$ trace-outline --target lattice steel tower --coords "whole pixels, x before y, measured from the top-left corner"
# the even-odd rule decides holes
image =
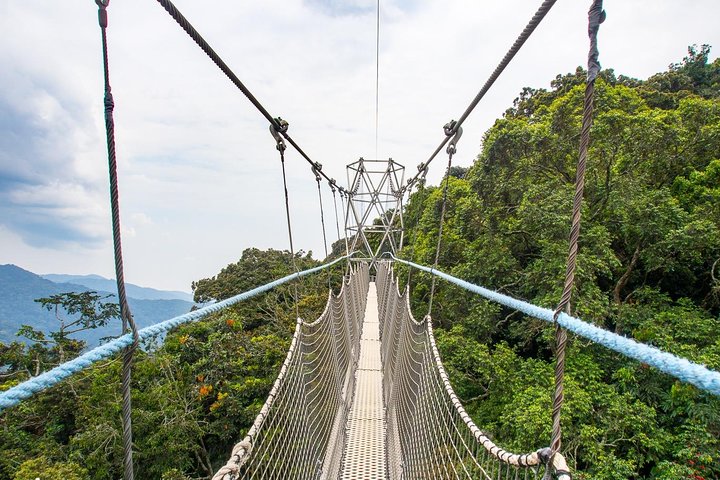
[[[404,231],[403,212],[403,195],[402,188],[404,180],[405,167],[392,160],[368,160],[362,158],[347,166],[348,184],[348,195],[349,199],[345,216],[345,226],[349,252],[359,252],[352,257],[353,261],[369,261],[372,267],[380,256],[386,251],[395,254],[402,248]]]

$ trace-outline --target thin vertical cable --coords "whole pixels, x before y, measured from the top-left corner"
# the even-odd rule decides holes
[[[297,265],[295,256],[289,208],[289,196],[287,188],[286,172],[284,154],[284,148],[280,150],[280,156],[282,168],[283,185],[284,189],[285,204],[287,224],[292,264],[293,269],[295,272],[299,272]],[[294,299],[296,315],[296,319],[300,319],[298,301],[299,303],[298,284],[298,280],[294,280],[294,293],[295,299]],[[273,127],[271,124],[271,130]]]
[[[581,134],[574,195],[572,219],[565,282],[560,302],[555,311],[555,320],[563,309],[570,315],[571,309],[570,302],[574,284],[580,229],[582,204],[584,188],[586,164],[590,139],[590,131],[593,121],[593,101],[595,80],[600,70],[600,65],[598,61],[597,38],[600,23],[605,20],[605,13],[602,8],[602,0],[594,0],[588,14],[588,34],[590,38],[590,49],[588,57],[588,74],[585,92]],[[553,397],[552,423],[553,423],[551,448],[553,455],[560,451],[562,442],[561,419],[561,413],[564,397],[564,391],[563,387],[565,364],[565,354],[567,339],[567,332],[561,326],[556,323],[556,346],[555,387]]]
[[[315,175],[317,186],[319,202],[320,210],[321,227],[322,229],[324,247],[325,255],[325,259],[327,259],[329,255],[328,250],[326,230],[324,219],[324,208],[322,199],[321,188],[321,180],[322,178],[318,172],[317,167],[313,166],[312,170]],[[331,286],[331,272],[329,269],[327,273],[328,279],[328,288],[332,287]]]
[[[379,121],[379,52],[380,30],[380,0],[377,0],[376,17],[376,71],[375,94],[375,158],[378,159],[378,143]]]
[[[289,196],[287,186],[284,152],[286,149],[286,145],[283,139],[283,135],[287,132],[289,126],[288,122],[277,116],[273,121],[269,127],[270,132],[276,142],[276,149],[279,151],[281,163],[285,203],[286,217],[290,248],[291,261],[293,269],[295,273],[299,272],[297,265],[295,256],[290,216],[289,203]],[[294,299],[296,315],[296,320],[299,319],[299,308],[298,303],[299,299],[298,290],[298,278],[293,282],[294,288]]]
[[[337,234],[337,240],[340,241],[341,239],[339,225],[339,219],[337,205],[336,189],[331,183],[331,189],[332,191],[334,208]]]
[[[134,471],[132,445],[132,426],[131,377],[133,354],[139,342],[138,332],[128,304],[125,287],[123,261],[122,252],[116,153],[113,116],[114,102],[109,79],[109,66],[106,29],[108,24],[107,9],[110,0],[95,0],[98,7],[98,18],[101,31],[104,78],[104,111],[108,157],[110,189],[110,196],[116,280],[123,334],[127,333],[128,326],[133,336],[133,342],[123,353],[122,377],[121,381],[122,397],[122,415],[124,459],[124,480],[134,480]]]
[[[452,152],[448,156],[448,163],[445,175],[445,179],[443,189],[443,194],[441,210],[435,256],[434,258],[433,269],[437,269],[441,247],[444,219],[446,211],[447,195],[449,184],[450,171],[452,163]],[[436,285],[436,276],[432,274],[431,285],[431,289],[428,308],[428,316],[431,316]]]
[[[462,127],[458,126],[456,121],[452,120],[444,126],[444,131],[447,137],[452,137],[446,150],[448,154],[448,162],[445,174],[445,180],[443,190],[443,195],[437,242],[435,255],[433,269],[437,269],[442,242],[442,238],[444,219],[446,211],[447,197],[452,160],[454,154],[457,150],[457,143],[462,135]],[[433,274],[431,282],[431,290],[428,309],[428,316],[431,316],[432,312],[433,303],[436,284],[436,278]]]

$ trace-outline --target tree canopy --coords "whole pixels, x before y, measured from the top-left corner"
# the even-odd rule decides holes
[[[596,84],[596,112],[590,149],[576,287],[572,303],[574,314],[604,327],[720,370],[720,60],[709,63],[709,46],[690,47],[687,58],[646,80],[631,79],[605,69]],[[471,168],[452,168],[439,268],[456,276],[551,308],[558,302],[563,283],[584,88],[584,70],[556,76],[549,90],[527,88],[484,136],[482,150]],[[208,479],[243,435],[264,402],[287,351],[295,320],[295,301],[303,318],[317,318],[326,303],[328,287],[338,287],[341,269],[297,281],[299,299],[291,283],[169,333],[162,345],[138,352],[132,381],[137,479]],[[578,480],[720,478],[720,402],[709,394],[578,338],[569,339],[563,447]],[[552,328],[439,281],[433,311],[440,353],[459,397],[477,424],[506,448],[525,452],[549,444],[553,359]],[[101,363],[0,415],[0,480],[24,480],[29,478],[114,479],[122,476],[122,428],[120,422],[119,361]],[[215,276],[192,283],[196,302],[223,299],[293,272],[289,251],[249,249]],[[71,329],[95,325],[92,315],[83,324],[59,323],[61,334],[40,338],[30,329],[23,332],[35,342],[0,344],[0,390],[36,373],[34,359],[44,351],[42,366],[58,362],[60,343],[66,359],[78,354],[80,348],[68,348]],[[442,198],[441,188],[429,186],[414,193],[405,208],[407,245],[400,255],[428,265],[433,263]],[[430,288],[427,275],[412,273],[413,308],[424,313]],[[47,298],[42,303],[58,310],[59,321],[73,307],[72,298]],[[302,251],[294,258],[301,270],[318,264]],[[93,309],[98,321],[105,321],[103,310]],[[338,242],[332,250],[340,254],[345,242]]]

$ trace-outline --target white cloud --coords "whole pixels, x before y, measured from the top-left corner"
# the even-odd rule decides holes
[[[266,122],[159,5],[144,0],[112,2],[108,11],[111,79],[116,102],[115,117],[127,280],[161,288],[188,289],[191,280],[213,275],[249,246],[287,248],[280,166]],[[33,180],[0,192],[17,203],[4,208],[1,223],[24,212],[53,217],[77,228],[76,239],[63,248],[34,249],[7,227],[0,232],[0,247],[5,261],[28,258],[37,272],[66,266],[69,273],[107,273],[109,228],[107,212],[107,160],[105,156],[100,45],[95,5],[86,2],[0,1],[0,99],[18,120],[0,130],[0,138],[17,150],[0,152],[0,185],[10,174]],[[265,2],[175,1],[177,5],[271,113],[289,119],[291,136],[333,177],[345,183],[345,164],[375,154],[375,1],[363,0],[270,0]],[[537,7],[540,1],[382,0],[380,76],[380,157],[391,156],[413,172],[442,139],[442,124],[460,115]],[[710,43],[720,50],[720,32],[715,25],[720,9],[716,0],[699,0],[686,4],[665,0],[652,2],[605,0],[608,18],[600,30],[601,63],[641,79],[682,58],[689,43]],[[524,86],[547,87],[556,73],[567,72],[586,62],[586,12],[589,2],[559,2],[467,122],[456,160],[468,166],[479,151],[481,136]],[[287,163],[293,225],[297,247],[323,252],[315,184],[306,163],[289,149]],[[330,192],[323,191],[329,240],[336,238]],[[434,164],[429,180],[437,182],[443,169]],[[67,263],[51,260],[53,251]]]

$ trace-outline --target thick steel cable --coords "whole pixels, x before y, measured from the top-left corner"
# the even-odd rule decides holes
[[[108,25],[107,8],[110,0],[95,0],[98,7],[98,18],[101,31],[104,79],[104,112],[108,157],[112,224],[116,280],[123,334],[127,333],[129,327],[133,336],[133,343],[124,350],[121,378],[122,402],[123,443],[124,457],[123,461],[124,469],[124,480],[134,480],[134,471],[132,445],[132,414],[131,391],[131,377],[133,354],[139,342],[138,332],[127,299],[124,278],[124,273],[122,252],[116,153],[113,116],[114,102],[109,77],[109,67],[106,29]]]
[[[550,10],[557,0],[545,0],[515,41],[483,86],[457,121],[456,128],[461,127],[464,122],[476,107],[487,92],[524,44],[547,14]],[[428,166],[449,141],[451,137],[446,137],[442,141],[424,164],[424,166]],[[420,174],[420,171],[407,183],[410,185],[414,184]]]
[[[583,198],[586,166],[590,139],[590,131],[593,121],[593,102],[595,81],[600,69],[598,61],[597,38],[600,23],[604,20],[604,13],[602,7],[602,0],[594,0],[588,14],[589,23],[588,32],[590,39],[590,49],[588,57],[588,75],[585,92],[581,133],[573,205],[572,220],[569,243],[569,249],[564,286],[560,301],[555,311],[555,341],[556,345],[555,384],[553,396],[552,425],[552,437],[551,448],[553,455],[561,450],[562,439],[561,418],[561,412],[564,399],[564,390],[563,386],[565,366],[565,354],[567,339],[567,331],[557,323],[557,317],[564,309],[568,315],[572,314],[570,302],[574,285],[580,230],[582,202]]]
[[[255,107],[268,121],[296,150],[309,164],[314,165],[316,164],[290,136],[286,131],[282,131],[281,126],[276,117],[273,117],[254,95],[250,91],[230,68],[170,0],[157,0],[160,4],[213,62],[248,99]],[[320,170],[320,174],[331,184],[335,184],[335,181]]]

